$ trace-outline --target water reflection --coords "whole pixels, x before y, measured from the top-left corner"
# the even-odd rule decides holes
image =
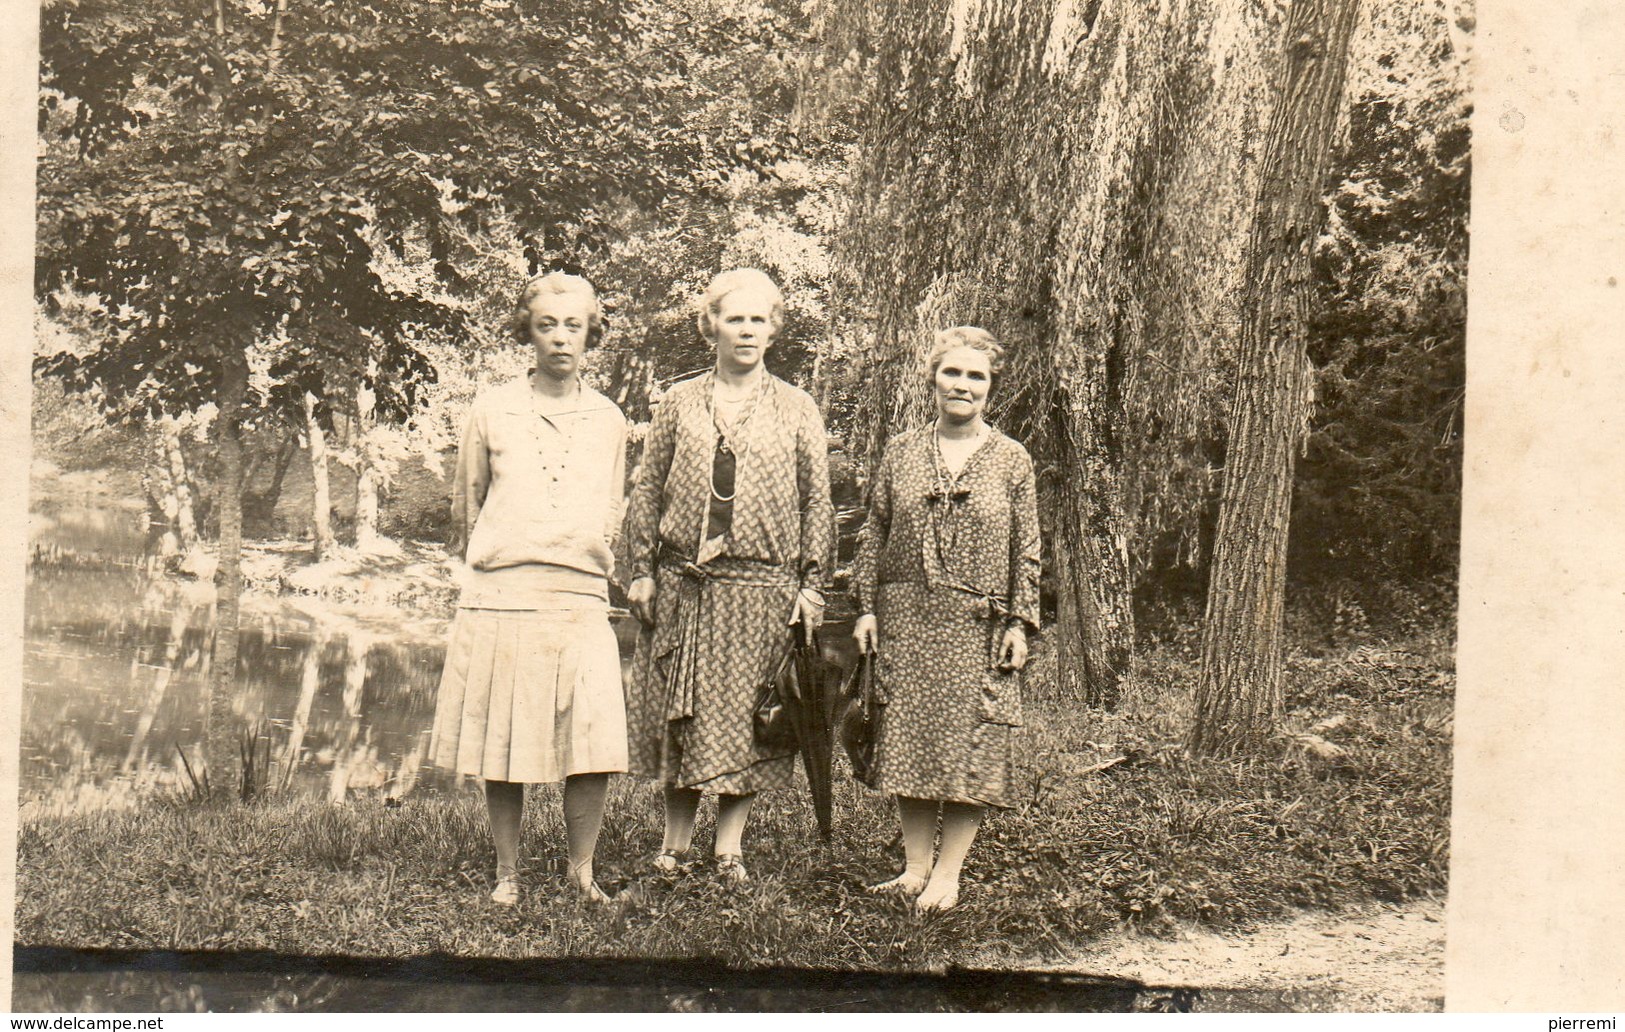
[[[130,511],[105,512],[88,506],[77,512],[64,508],[38,527],[26,582],[20,802],[23,818],[92,807],[125,806],[150,793],[191,789],[181,751],[195,764],[200,751],[213,643],[214,593],[210,585],[155,575],[141,544],[144,532]],[[460,780],[425,764],[446,629],[444,620],[392,618],[374,626],[256,598],[244,611],[233,712],[244,727],[259,728],[258,751],[269,758],[268,783],[305,796],[340,801],[360,793],[399,798],[411,792],[452,787]],[[617,624],[625,673],[633,646],[634,626],[630,620]],[[848,643],[833,627],[825,638],[834,649]]]
[[[188,788],[179,750],[194,758],[199,750],[212,644],[212,591],[150,580],[142,570],[69,567],[37,567],[27,581],[22,747],[21,802],[25,815],[127,803],[146,792]],[[337,801],[359,791],[395,796],[447,781],[422,767],[442,657],[440,637],[386,638],[361,628],[340,633],[297,611],[245,615],[233,712],[246,726],[260,726],[272,762],[271,779],[292,791]]]

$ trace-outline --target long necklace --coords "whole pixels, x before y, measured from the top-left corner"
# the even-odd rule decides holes
[[[533,381],[529,393],[534,411],[542,418],[551,421],[554,417],[566,415],[579,411],[583,390],[582,383],[578,377],[568,400],[575,406],[558,409],[550,415],[543,409],[541,393],[537,389]],[[534,377],[540,376],[533,370],[531,376]]]
[[[735,475],[733,489],[726,494],[719,491],[716,482],[717,463],[713,460],[709,487],[712,498],[721,503],[731,503],[737,494],[737,470],[749,445],[749,440],[745,435],[746,425],[755,412],[757,403],[765,389],[765,380],[744,397],[738,400],[739,408],[732,419],[725,425],[715,393],[716,383],[714,377],[707,398],[715,434],[715,447],[721,455],[734,457]],[[734,442],[737,437],[740,446],[735,449]]]
[[[529,392],[532,409],[539,422],[534,424],[532,429],[534,443],[544,462],[548,462],[548,451],[544,436],[543,426],[551,426],[557,434],[564,438],[566,448],[568,448],[569,435],[566,430],[566,424],[557,418],[579,412],[582,395],[582,383],[577,379],[572,398],[574,408],[562,408],[550,415],[543,410],[541,396],[533,384]]]

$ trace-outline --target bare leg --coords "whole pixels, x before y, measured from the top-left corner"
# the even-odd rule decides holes
[[[900,876],[870,887],[870,892],[897,892],[916,895],[925,889],[932,870],[932,857],[939,806],[938,801],[896,796],[896,800],[903,835],[905,854],[905,869]]]
[[[523,783],[486,780],[484,784],[489,821],[496,858],[497,885],[491,896],[498,903],[512,904],[518,900],[518,851],[523,803]]]
[[[742,837],[754,800],[754,794],[742,795],[719,795],[715,848],[714,853],[723,863],[719,864],[719,873],[730,880],[740,882],[747,880],[748,876],[742,862]]]
[[[963,862],[975,837],[986,810],[983,806],[954,802],[944,802],[943,807],[940,851],[926,888],[917,899],[916,905],[921,911],[950,909],[957,904],[960,874]]]
[[[603,820],[609,777],[606,772],[568,776],[565,780],[563,790],[563,808],[569,863],[568,880],[589,901],[605,901],[609,898],[594,882],[593,857]]]
[[[665,818],[665,827],[662,852],[679,854],[688,850],[691,844],[698,809],[701,798],[701,791],[694,789],[666,786],[664,790]]]

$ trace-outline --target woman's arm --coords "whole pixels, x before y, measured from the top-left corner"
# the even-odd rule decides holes
[[[658,407],[645,437],[642,457],[627,507],[626,528],[630,566],[629,576],[634,581],[652,576],[658,544],[661,499],[675,449],[677,422],[675,401],[669,397]]]
[[[798,570],[802,587],[821,592],[831,573],[834,538],[834,517],[831,497],[828,457],[828,439],[821,415],[809,397],[797,435],[797,482],[801,520]]]
[[[453,478],[451,514],[452,534],[448,544],[448,554],[466,560],[468,543],[489,489],[491,474],[487,434],[483,409],[477,398],[465,421],[463,436],[458,449],[456,466]]]
[[[625,418],[618,416],[614,432],[615,446],[613,450],[612,469],[609,481],[609,494],[607,509],[607,524],[604,538],[613,545],[616,538],[620,535],[627,502],[626,485],[626,450],[628,427]]]
[[[614,443],[611,474],[609,479],[604,538],[612,556],[625,555],[622,551],[627,492],[625,480],[626,472],[626,449],[628,433],[628,425],[624,417],[617,412],[613,430]],[[612,565],[609,580],[623,589],[629,582],[623,580],[627,571],[619,568],[618,562]]]
[[[853,633],[860,655],[878,651],[878,625],[875,613],[878,578],[879,554],[889,535],[891,522],[892,498],[891,459],[894,448],[888,445],[872,477],[868,490],[869,502],[865,523],[859,534],[858,549],[853,568],[853,582],[858,601],[859,615],[854,625]]]
[[[1012,484],[1009,587],[1012,626],[1018,621],[1035,634],[1040,628],[1039,597],[1041,562],[1041,543],[1036,500],[1036,483],[1031,457],[1022,451]]]
[[[889,534],[892,514],[892,462],[895,444],[887,447],[871,478],[868,491],[869,501],[866,519],[858,537],[858,547],[853,566],[852,579],[860,614],[872,614],[875,608],[878,583],[879,556]]]

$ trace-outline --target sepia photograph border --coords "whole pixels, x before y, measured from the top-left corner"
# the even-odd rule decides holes
[[[1625,918],[1625,703],[1625,448],[1625,364],[1618,356],[1625,315],[1625,206],[1625,117],[1625,11],[1600,3],[1521,4],[1514,0],[1478,0],[1474,58],[1473,166],[1463,518],[1445,1006],[1448,1011],[1600,1012],[1625,1008],[1625,973],[1618,961]],[[23,616],[21,584],[27,541],[31,356],[37,6],[8,0],[0,94],[4,219],[0,226],[5,342],[0,374],[0,474],[7,485],[2,555],[16,586],[0,600],[6,628],[0,690],[0,939],[0,999],[10,1003]]]

